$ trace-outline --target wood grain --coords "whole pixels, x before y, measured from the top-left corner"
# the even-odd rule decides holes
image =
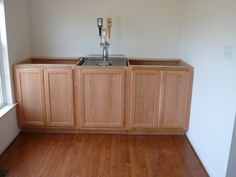
[[[82,117],[82,121],[81,123],[82,127],[99,127],[106,128],[113,127],[124,128],[125,104],[125,71],[118,69],[103,69],[85,69],[81,70],[81,82],[80,80],[81,88],[80,86],[81,94]]]
[[[26,60],[24,60],[16,65],[18,67],[24,66],[22,67],[42,66],[60,66],[64,67],[65,66],[76,66],[79,62],[80,64],[81,59],[69,58],[51,58],[47,57],[47,58],[42,57],[40,58],[30,58]]]
[[[18,104],[17,112],[19,125],[24,128],[43,128],[43,131],[54,129],[64,129],[70,131],[77,130],[96,131],[101,130],[126,131],[126,133],[134,133],[135,129],[139,135],[141,132],[153,134],[172,134],[177,131],[177,134],[184,133],[188,130],[191,101],[193,74],[193,68],[183,61],[178,59],[166,60],[143,60],[129,59],[129,67],[91,67],[75,66],[83,60],[81,58],[78,60],[52,59],[39,59],[29,59],[13,66],[15,85],[15,93]]]
[[[188,126],[188,110],[190,107],[188,100],[189,90],[190,87],[189,78],[190,77],[189,72],[185,71],[164,71],[163,74],[162,93],[161,114],[159,122],[159,127],[162,128],[177,128],[184,129],[186,130]]]
[[[50,126],[74,126],[74,101],[73,80],[73,69],[69,68],[62,68],[60,69],[45,69],[44,72],[45,78],[45,90],[46,100],[47,120],[48,120],[47,124]]]
[[[45,102],[44,81],[43,70],[41,69],[16,69],[15,72],[15,89],[16,99],[18,103],[17,109],[20,126],[42,126],[46,125],[46,119]]]
[[[161,74],[159,71],[137,70],[132,71],[131,84],[132,95],[130,95],[131,99],[131,127],[134,128],[157,128],[158,119],[159,113],[159,107],[161,79]]]
[[[82,135],[60,134],[50,134],[22,133],[0,158],[0,169],[5,169],[10,170],[10,177],[208,177],[208,176],[192,149],[185,136],[136,136],[114,135]]]

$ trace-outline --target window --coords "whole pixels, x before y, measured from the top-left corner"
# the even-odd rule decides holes
[[[4,111],[1,110],[5,110],[7,109],[2,109],[3,107],[7,107],[6,108],[13,105],[12,92],[11,85],[10,72],[10,68],[8,54],[7,44],[6,29],[5,16],[3,0],[0,0],[0,117]]]

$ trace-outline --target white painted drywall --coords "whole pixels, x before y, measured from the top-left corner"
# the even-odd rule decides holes
[[[0,118],[0,156],[3,152],[10,144],[15,138],[18,135],[19,131],[16,120],[16,109],[14,108],[4,116]]]
[[[31,42],[30,35],[29,16],[30,18],[29,9],[29,0],[5,0],[4,3],[5,3],[5,7],[7,35],[8,47],[9,59],[10,65],[21,61],[30,57],[31,55]]]
[[[30,50],[31,50],[30,46],[29,23],[29,15],[28,0],[5,0],[5,5],[6,27],[7,33],[8,49],[10,68],[12,64],[13,64],[31,56]],[[5,117],[0,118],[0,155],[5,149],[19,133],[19,130],[17,126],[16,115],[16,109],[14,108],[4,116]],[[8,76],[11,77],[13,76]]]
[[[97,17],[113,17],[112,38],[110,52],[112,54],[124,54],[128,56],[149,57],[179,57],[181,33],[182,7],[182,0],[102,0],[98,1],[92,0],[30,0],[30,9],[32,40],[32,56],[66,57],[83,56],[93,53],[101,53],[101,49],[99,45],[98,31],[96,23]]]
[[[236,25],[235,21],[236,13],[236,0],[230,0],[218,1],[214,0],[185,0],[183,18],[184,16],[183,31],[183,42],[182,55],[184,59],[194,66],[195,70],[192,104],[190,127],[188,134],[188,136],[195,149],[203,162],[211,177],[225,177],[226,173],[228,159],[236,109]],[[233,46],[233,53],[232,60],[224,59],[224,48],[229,45]]]

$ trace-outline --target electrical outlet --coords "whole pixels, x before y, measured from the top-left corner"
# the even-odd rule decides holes
[[[226,45],[224,48],[224,59],[228,60],[232,60],[233,56],[233,46],[231,45]]]

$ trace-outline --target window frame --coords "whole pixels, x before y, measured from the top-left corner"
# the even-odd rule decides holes
[[[6,96],[5,89],[4,85],[5,85],[4,79],[4,75],[3,60],[2,45],[0,45],[0,109],[4,107],[6,104]],[[0,38],[1,40],[1,35]]]
[[[1,23],[0,30],[0,109],[2,109],[6,104],[6,94],[5,89],[6,91],[5,85],[4,70],[3,63],[4,65],[3,56],[3,47],[2,34],[3,36],[2,29],[3,31],[2,26],[2,25]],[[0,0],[0,16],[1,14],[0,18],[1,18],[0,20],[2,21],[2,15],[4,14],[3,11],[4,10],[3,7],[4,3],[3,5],[3,0]]]
[[[0,83],[1,81],[0,90],[0,94],[1,98],[0,105],[0,119],[16,105],[15,102],[13,94],[13,82],[11,78],[12,74],[11,69],[11,64],[9,59],[8,46],[7,36],[6,27],[6,20],[5,11],[4,0],[0,0]]]

